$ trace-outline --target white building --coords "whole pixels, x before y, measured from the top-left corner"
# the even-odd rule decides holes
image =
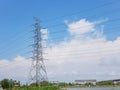
[[[75,82],[74,80],[75,84],[81,84],[81,85],[85,84],[90,83],[94,85],[96,85],[96,80],[95,79],[93,80],[75,80]]]

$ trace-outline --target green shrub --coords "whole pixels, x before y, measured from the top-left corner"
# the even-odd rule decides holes
[[[60,90],[60,88],[55,86],[43,86],[39,87],[31,86],[26,86],[22,87],[17,87],[12,90]]]

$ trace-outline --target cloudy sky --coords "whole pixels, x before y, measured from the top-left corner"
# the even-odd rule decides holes
[[[120,78],[120,71],[119,73],[120,65],[120,28],[119,24],[120,18],[119,19],[120,13],[119,14],[120,4],[119,0],[92,0],[92,2],[88,2],[87,0],[81,1],[78,0],[74,1],[70,0],[62,1],[57,1],[53,0],[52,2],[46,0],[28,1],[20,0],[22,1],[17,2],[14,0],[10,1],[6,0],[0,2],[0,12],[1,10],[0,19],[0,50],[0,79],[6,78],[10,78],[20,80],[25,83],[28,79],[31,63],[31,59],[28,58],[32,56],[31,52],[32,48],[31,46],[33,43],[33,39],[34,33],[31,31],[35,29],[33,27],[34,21],[33,16],[38,17],[41,21],[41,26],[47,30],[45,38],[47,38],[46,44],[47,48],[43,51],[48,54],[43,55],[46,59],[45,62],[48,78],[51,81],[65,81],[69,82],[78,79],[92,79],[103,80],[116,79]]]

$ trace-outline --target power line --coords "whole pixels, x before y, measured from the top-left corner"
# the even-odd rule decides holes
[[[55,33],[58,33],[58,32],[54,32],[50,34],[55,34]],[[17,41],[17,39],[16,40]],[[13,43],[14,43],[15,41]],[[81,27],[82,28],[82,27]],[[64,31],[64,30],[63,31]],[[59,32],[60,33],[60,32]]]
[[[69,56],[73,56],[74,54],[75,56],[77,55],[78,56],[82,54],[82,55],[90,54],[90,55],[93,54],[94,55],[94,54],[99,54],[100,52],[106,52],[107,54],[109,54],[108,51],[110,51],[109,49],[105,49],[107,46],[103,48],[99,48],[100,50],[94,51],[94,52],[93,51],[85,52],[84,53],[82,51],[88,51],[88,50],[93,50],[94,48],[90,48],[85,50],[82,49],[82,50],[81,49],[76,51],[71,51],[70,50],[66,52],[69,52],[69,54],[68,54],[64,52],[64,53],[62,53],[62,55],[59,54],[59,56],[66,56],[66,54],[69,55],[69,56],[67,56],[68,58]],[[116,53],[116,52],[113,52],[113,51],[118,51],[118,49],[112,49],[112,52],[110,54],[113,54]],[[21,62],[19,63],[16,62],[16,64],[15,63],[13,63],[15,66],[17,64],[23,63],[24,61]],[[7,66],[7,65],[12,65],[12,64],[6,64],[5,66]],[[81,51],[83,53],[77,52],[77,51]],[[77,53],[72,53],[72,52],[77,52]],[[117,46],[113,46],[117,48]],[[28,62],[32,60],[28,60]],[[64,51],[65,51],[65,48],[64,48]],[[98,49],[96,48],[95,50]],[[76,49],[78,49],[77,47]],[[119,43],[118,46],[119,46]],[[117,52],[120,53],[120,52]],[[54,56],[56,58],[56,57]],[[112,48],[112,47],[111,47]],[[52,52],[52,51],[51,51]],[[57,52],[56,52],[57,53]],[[91,53],[91,54],[90,53]],[[51,56],[52,57],[52,56]],[[57,56],[58,57],[58,56]],[[0,67],[1,68],[1,67]]]
[[[7,66],[12,66],[20,64],[25,64],[23,63],[27,61],[28,62],[32,61],[30,60],[24,60],[20,61],[18,62],[20,63],[12,61],[11,63],[3,65],[4,66],[0,66],[0,69],[5,68],[7,68]],[[18,69],[18,68],[17,67],[17,69]]]
[[[75,48],[77,47],[74,48],[71,47],[66,46],[68,47],[64,46],[66,47],[61,47],[60,51],[61,50],[63,49],[63,51],[66,51],[61,54],[64,54],[65,52],[72,52],[85,51],[94,50],[98,49],[103,50],[107,50],[105,49],[109,47],[104,45],[104,47],[100,48],[99,46],[99,49],[96,45],[96,47],[91,47],[93,48],[89,47],[90,48],[86,47],[77,48],[79,47]],[[116,45],[111,45],[111,48],[120,48],[120,44],[114,44]],[[88,48],[86,49],[80,49],[82,48]],[[72,51],[68,49],[71,49],[72,48]],[[97,44],[97,43],[98,42],[94,43]],[[92,43],[93,45],[95,44],[93,43]],[[100,51],[98,50],[97,50],[98,52]],[[52,48],[51,51],[52,53]],[[120,41],[119,39],[118,41]],[[56,53],[57,53],[57,52],[56,51]]]
[[[111,10],[107,12],[101,13],[103,14],[96,15],[84,16],[84,18],[96,18],[94,17],[98,18],[102,18],[100,17],[104,15],[109,15],[109,16],[119,12],[120,8],[118,8],[112,11],[113,10]],[[53,28],[65,25],[65,23],[60,23],[58,24],[51,25],[49,26],[45,26],[48,28]],[[113,12],[114,12],[114,13],[113,14]]]
[[[25,29],[23,32],[19,31],[20,32],[13,32],[13,34],[9,39],[9,42],[8,42],[4,42],[4,39],[1,44],[1,46],[2,44],[4,48],[5,45],[11,44],[9,43],[11,41],[13,41],[14,44],[14,41],[18,41],[19,38],[20,40],[20,38],[29,34],[28,31],[27,33]],[[16,31],[17,31],[17,30],[16,29]],[[11,38],[12,37],[14,38]]]
[[[62,33],[60,34],[65,33],[61,31],[59,32],[52,33],[49,35],[54,34],[56,35],[53,35],[58,37],[53,37],[48,39],[47,41],[53,40],[57,40],[61,39],[61,36],[58,36],[59,33]],[[102,31],[104,32],[102,33],[107,32],[107,34],[113,34],[119,31],[114,30],[110,30],[108,31]],[[85,34],[75,34],[77,37],[77,38],[81,38],[82,36],[83,35]],[[108,28],[111,29],[119,29],[120,27],[111,27],[113,28]],[[95,32],[96,31],[92,31],[91,33],[90,31],[90,34],[94,34]],[[70,36],[73,38],[75,38],[73,36],[75,35]],[[76,30],[75,28],[74,30]],[[69,36],[68,38],[70,38]],[[80,37],[80,35],[81,35],[81,36]],[[66,38],[67,38],[67,37],[66,36]],[[62,41],[63,41],[63,40],[62,39]]]
[[[110,52],[108,53],[108,51],[109,49],[107,49],[107,51],[105,51],[105,48],[98,48],[103,51],[98,51],[98,50],[93,52],[84,52],[84,53],[69,53],[69,54],[66,53],[62,53],[62,55],[59,54],[59,56],[56,56],[56,57],[54,56],[56,58],[56,57],[67,56],[63,54],[67,54],[67,55],[70,55],[66,57],[70,57],[74,55],[74,56],[87,55],[88,56],[96,55],[97,54],[98,56],[99,52],[106,52],[106,54],[108,54],[109,55],[110,54],[111,55],[111,54],[116,54],[116,52]],[[6,64],[3,67],[7,66],[6,67],[10,65],[16,65],[21,63],[24,63],[24,61],[22,61],[18,63],[17,61],[16,63]],[[87,50],[80,50],[80,51],[87,51],[87,50],[92,50],[92,49],[87,49]],[[117,51],[118,49],[115,50],[114,48],[112,51]],[[33,61],[32,60],[27,60],[27,62]],[[73,52],[73,51],[68,51],[68,52]],[[119,51],[117,53],[120,53]],[[50,57],[53,57],[53,56],[50,56]],[[2,67],[0,66],[1,69]],[[102,53],[105,54],[105,53]],[[90,53],[92,53],[90,54]],[[91,54],[93,54],[91,55]],[[118,45],[119,46],[119,45]],[[116,47],[116,46],[115,47]],[[51,51],[52,52],[52,51]],[[57,52],[56,52],[57,53]],[[88,55],[87,54],[88,54]],[[49,57],[48,57],[49,58]]]
[[[46,27],[48,28],[53,28],[61,26],[64,26],[66,24],[64,23],[59,23],[61,24],[57,24],[50,26]],[[110,22],[114,21],[112,22],[116,21],[119,21],[120,19],[120,18],[115,19],[117,18],[110,20],[108,21]],[[89,26],[89,25],[88,24],[88,26]],[[84,27],[84,26],[83,25],[83,27]]]
[[[4,49],[4,51],[7,50],[6,52],[10,52],[12,51],[8,49],[11,47],[7,47],[7,49]],[[59,32],[54,32],[51,34],[55,34]],[[2,51],[3,53],[1,54],[5,54],[6,53]],[[17,41],[18,39],[19,38],[14,39]],[[12,44],[11,42],[11,46],[14,42],[15,44],[15,40]],[[51,38],[54,39],[59,39],[57,38]],[[79,35],[83,35],[81,34],[76,34]],[[20,50],[20,49],[16,49],[19,50]],[[78,27],[77,29],[79,29]],[[83,27],[82,26],[82,28],[83,28]],[[112,29],[113,29],[113,28],[112,27]],[[113,34],[113,33],[112,32],[112,34]],[[24,35],[25,35],[25,34],[24,33]],[[21,50],[22,50],[23,49],[21,49]]]
[[[0,56],[3,55],[7,54],[8,55],[12,53],[14,50],[14,52],[17,51],[18,52],[26,50],[28,47],[26,46],[27,47],[15,48],[17,46],[13,44],[17,44],[15,41],[13,42],[11,42],[10,45],[8,43],[9,47],[3,48],[5,49],[0,51]],[[24,41],[21,43],[26,43],[26,41]],[[12,48],[13,46],[14,48],[15,49]],[[16,38],[16,40],[17,40],[17,39]]]
[[[73,53],[71,54],[71,53],[68,54],[67,53],[65,54],[64,52],[63,55],[57,55],[56,57],[50,56],[48,57],[50,59],[50,58],[56,58],[56,57],[59,57],[60,58],[61,57],[62,58],[63,57],[64,58],[65,57],[66,58],[66,57],[74,57],[74,58],[78,56],[85,57],[87,56],[87,57],[89,56],[89,57],[97,56],[97,55],[101,55],[101,57],[103,57],[102,55],[114,55],[115,54],[116,55],[117,52],[119,55],[120,51],[114,52],[113,51],[116,51],[116,50],[112,50],[112,52],[110,52],[108,53],[108,51],[104,51],[104,53],[103,53],[102,52],[100,53],[100,52],[84,52],[84,53]],[[67,56],[65,57],[65,56]],[[84,56],[83,56],[84,55]]]
[[[13,51],[16,50],[14,51],[19,51],[19,52],[24,50],[28,47],[14,49],[10,50],[12,49],[9,47],[7,48],[3,49],[7,51],[3,52],[5,51],[2,51],[1,55],[8,54],[9,54]],[[112,30],[113,31],[108,31],[113,33],[110,34],[114,34],[114,31]],[[58,38],[51,38],[54,39],[60,39]],[[78,35],[82,35],[83,34],[76,34]],[[76,38],[81,37],[79,36]],[[111,29],[115,29],[113,28],[112,28]],[[9,50],[9,48],[10,48],[10,49]],[[108,32],[107,32],[107,33],[108,33]]]
[[[62,32],[66,30],[60,30],[62,31],[51,32],[50,34],[62,33],[64,33]],[[78,29],[87,27],[88,25],[83,25],[85,26],[80,27],[82,26],[75,28],[72,29]],[[118,21],[119,19],[120,18],[116,19],[110,20],[110,22]],[[12,42],[11,46],[13,43],[16,43],[14,42],[19,40],[17,39],[21,37],[19,37],[15,38],[16,39]],[[26,35],[28,33],[23,34]],[[108,23],[109,23],[109,22],[108,21]],[[89,26],[90,26],[91,25],[89,25]],[[79,35],[79,34],[78,33],[78,35]],[[80,33],[80,35],[81,35],[81,34]],[[23,35],[22,34],[22,36],[23,36]]]
[[[92,12],[90,11],[95,10],[99,8],[103,8],[109,5],[113,5],[114,3],[118,3],[120,1],[118,0],[114,1],[108,2],[98,6],[91,8],[86,9],[88,10],[83,10],[76,13],[68,14],[70,15],[65,15],[53,18],[53,19],[46,20],[46,22],[49,22],[57,20],[59,18],[64,18],[70,16],[76,15],[77,14],[81,14],[87,12]]]
[[[3,49],[4,47],[4,49],[0,51],[0,56],[2,56],[6,54],[7,55],[11,54],[13,52],[18,52],[16,53],[20,52],[19,53],[27,49],[28,47],[29,46],[24,47],[26,46],[19,48],[16,48],[16,44],[18,44],[18,41],[22,38],[20,37],[26,36],[30,33],[27,32],[22,34],[21,33],[16,35],[17,36],[9,40],[12,40],[12,42],[8,42],[4,45]],[[29,41],[31,40],[29,39],[25,39],[27,40],[25,40],[21,42],[25,44]],[[5,49],[5,45],[7,45],[6,47]],[[14,48],[15,49],[12,48],[13,46]],[[23,44],[21,45],[23,46]],[[6,55],[5,57],[7,57]],[[2,48],[2,47],[1,46],[1,48]]]
[[[18,37],[14,38],[14,41],[12,42],[7,43],[2,47],[0,47],[2,49],[3,47],[3,50],[0,51],[2,53],[7,52],[7,50],[10,50],[10,51],[14,50],[15,49],[16,45],[14,44],[19,44],[16,42],[18,42],[21,36],[20,37]],[[22,36],[24,36],[26,35],[26,33],[23,35]],[[12,47],[14,46],[14,49],[11,48]],[[24,42],[26,42],[25,40]],[[6,45],[6,49],[5,47]],[[9,49],[13,49],[11,50]],[[6,51],[5,52],[5,50],[6,50]]]
[[[65,52],[67,51],[68,52],[76,52],[83,51],[87,51],[95,49],[98,49],[97,47],[92,48],[82,49],[76,48],[72,49],[72,51],[66,48],[69,48],[67,47],[64,48],[63,46],[64,51],[66,51],[63,53],[61,54],[67,54]],[[110,47],[113,48],[115,47],[115,48],[119,47],[119,44],[116,44],[113,46]],[[107,45],[105,48],[105,46],[102,48],[98,48],[101,50],[105,50],[106,47],[107,49]],[[26,48],[22,49],[20,48],[18,49],[24,50]],[[96,51],[99,52],[98,50]],[[93,42],[92,44],[94,44]],[[96,44],[96,43],[95,42],[95,44]],[[61,46],[61,48],[62,48],[62,47]],[[51,50],[51,52],[52,52],[52,51]],[[11,53],[11,52],[10,51],[10,53]],[[56,53],[57,53],[57,52],[56,51]],[[92,52],[91,51],[91,53],[92,53]]]
[[[84,50],[82,49],[76,48],[72,49],[72,51],[68,49],[67,48],[67,47],[64,48],[63,46],[64,51],[66,51],[63,53],[61,54],[67,54],[65,52],[67,51],[68,52],[73,52],[86,51],[90,50],[97,49],[97,47],[95,48],[96,47],[92,48],[88,48]],[[19,48],[17,49],[16,50],[16,51],[21,50],[22,51],[26,49],[27,48]],[[115,46],[111,46],[111,48],[115,47],[115,48],[119,47],[119,44],[115,44]],[[103,50],[108,47],[104,47],[99,50]],[[12,52],[5,52],[7,53],[3,53],[6,54],[10,54]],[[99,52],[98,49],[97,51]],[[8,51],[10,51],[9,49]],[[94,44],[94,43],[93,42],[93,44]],[[56,51],[56,53],[57,53],[57,52]],[[92,52],[91,51],[91,53],[92,53]]]

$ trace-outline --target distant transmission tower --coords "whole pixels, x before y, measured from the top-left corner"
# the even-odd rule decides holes
[[[37,19],[35,19],[36,23],[35,21],[34,28],[35,28],[34,31],[34,35],[35,33],[34,37],[33,52],[32,63],[30,73],[30,80],[32,83],[36,83],[36,85],[40,86],[40,83],[43,81],[47,81],[47,77],[46,68],[44,63],[43,52],[43,47],[44,49],[43,42],[44,40],[42,36],[43,36],[43,34],[42,30],[43,30],[40,26],[40,21]]]

